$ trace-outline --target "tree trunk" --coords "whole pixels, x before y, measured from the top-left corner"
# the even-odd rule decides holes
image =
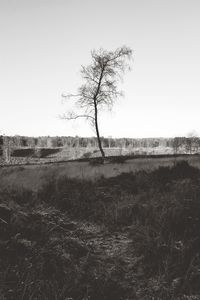
[[[99,148],[102,156],[102,161],[104,164],[105,155],[102,145],[100,136],[98,126],[98,114],[96,101],[94,99],[95,113],[95,126],[96,132],[98,143]]]

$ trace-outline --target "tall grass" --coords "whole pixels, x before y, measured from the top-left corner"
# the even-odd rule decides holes
[[[0,264],[1,268],[0,275],[1,285],[0,292],[3,299],[58,299],[89,300],[161,299],[199,299],[200,293],[200,171],[183,161],[178,163],[173,167],[162,167],[151,172],[142,171],[135,173],[124,173],[117,177],[107,179],[103,178],[93,182],[75,179],[52,177],[50,182],[46,183],[37,193],[23,190],[19,191],[1,190],[0,220],[1,224],[0,231]],[[117,232],[127,232],[132,242],[127,256],[128,262],[126,266],[119,256],[107,259],[106,252],[99,253],[97,248],[87,243],[88,238],[82,234],[77,224],[89,223],[100,225],[104,233],[113,236]]]

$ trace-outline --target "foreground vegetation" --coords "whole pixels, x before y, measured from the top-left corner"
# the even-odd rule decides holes
[[[94,182],[64,178],[53,178],[37,192],[27,190],[1,189],[0,194],[1,201],[0,208],[0,299],[56,299],[89,300],[162,299],[200,299],[200,170],[190,166],[183,160],[172,167],[162,167],[149,173],[145,171],[140,171],[135,174],[131,173],[122,174],[117,177],[107,179],[103,178]]]

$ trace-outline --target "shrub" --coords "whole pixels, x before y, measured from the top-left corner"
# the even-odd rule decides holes
[[[87,152],[83,154],[82,157],[83,158],[90,158],[92,154],[91,152]]]
[[[34,148],[24,148],[20,149],[20,148],[18,149],[13,149],[12,156],[17,157],[32,157],[34,154],[34,150],[35,152]]]

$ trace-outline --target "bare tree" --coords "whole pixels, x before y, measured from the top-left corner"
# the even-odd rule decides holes
[[[193,130],[194,131],[192,131],[187,134],[186,143],[186,151],[190,153],[191,154],[193,152],[198,152],[199,145],[199,141],[198,134],[197,132]]]
[[[8,136],[3,136],[3,154],[4,160],[6,163],[10,163],[11,159],[11,155],[14,149],[14,143],[12,138]]]
[[[129,62],[132,56],[132,50],[129,48],[124,46],[119,48],[114,51],[108,51],[101,49],[97,51],[95,50],[91,51],[92,61],[90,65],[81,67],[81,76],[83,80],[83,83],[78,90],[78,93],[75,95],[71,94],[65,95],[61,95],[65,98],[71,98],[75,97],[76,101],[75,103],[77,108],[81,109],[81,113],[77,113],[74,111],[69,112],[61,117],[68,120],[74,120],[80,118],[85,118],[90,121],[92,125],[95,129],[99,148],[104,161],[105,155],[101,141],[99,129],[98,114],[101,109],[105,107],[111,109],[116,98],[122,95],[122,92],[118,90],[118,84],[121,79],[122,81],[122,75],[125,71],[130,69]]]
[[[183,137],[176,137],[173,139],[173,143],[172,145],[174,150],[174,154],[178,154],[179,150],[180,150],[181,146],[183,146],[185,142],[185,138]]]

